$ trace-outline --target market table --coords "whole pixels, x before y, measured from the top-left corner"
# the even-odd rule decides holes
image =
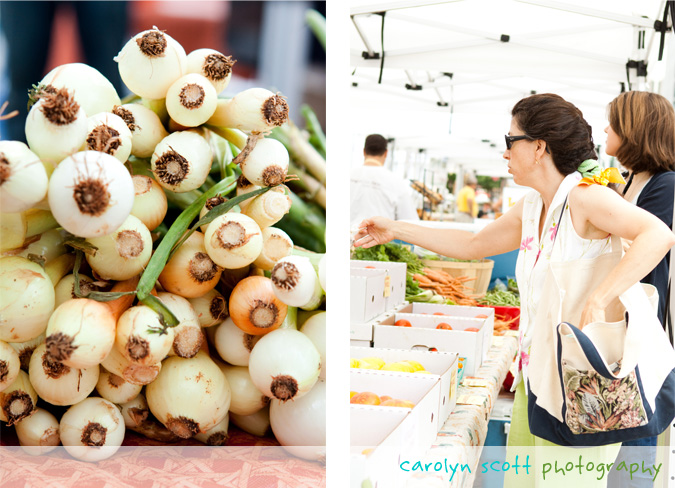
[[[494,336],[487,358],[473,377],[465,378],[458,388],[457,404],[438,434],[436,440],[427,454],[427,458],[432,461],[447,460],[456,466],[467,465],[471,471],[458,469],[449,484],[447,473],[417,473],[414,479],[422,483],[418,486],[428,486],[433,478],[444,481],[444,486],[455,488],[472,488],[480,457],[487,433],[490,414],[517,351],[517,332],[513,331],[503,336]],[[406,485],[412,488],[419,485],[413,482]]]

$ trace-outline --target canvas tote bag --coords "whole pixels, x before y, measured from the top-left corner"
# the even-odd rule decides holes
[[[529,424],[532,434],[562,446],[597,446],[657,435],[667,428],[675,417],[675,353],[641,284],[637,283],[610,304],[606,311],[606,322],[592,323],[580,330],[572,324],[578,324],[587,297],[604,279],[622,257],[620,237],[611,236],[612,252],[590,259],[550,263],[537,313],[531,351],[528,384],[528,406]]]

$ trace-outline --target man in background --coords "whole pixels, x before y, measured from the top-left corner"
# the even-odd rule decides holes
[[[456,219],[457,222],[473,222],[478,214],[478,206],[476,199],[475,189],[477,188],[477,179],[473,174],[467,173],[464,178],[464,187],[459,191],[456,199],[456,203],[458,212]]]
[[[383,166],[388,155],[387,140],[379,134],[372,134],[366,137],[364,148],[364,165],[351,171],[350,196],[350,217],[351,227],[354,231],[364,219],[376,216],[381,216],[396,220],[418,220],[418,215],[410,195],[410,189],[407,181],[395,175]]]

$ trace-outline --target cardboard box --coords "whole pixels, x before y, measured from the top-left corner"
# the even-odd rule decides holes
[[[387,273],[383,270],[373,269],[350,269],[350,320],[352,324],[366,324],[385,312],[385,301],[384,292]],[[362,337],[352,337],[356,339],[362,339]]]
[[[363,430],[367,440],[371,435],[378,438],[383,437],[375,432],[374,425],[369,423],[360,425],[360,429],[353,424],[361,417],[356,416],[355,411],[376,409],[375,414],[382,414],[386,411],[391,410],[396,411],[400,410],[409,411],[410,415],[406,419],[397,429],[400,436],[393,445],[403,449],[407,447],[414,449],[426,450],[431,447],[436,438],[438,427],[439,406],[438,401],[440,394],[440,377],[433,375],[413,375],[394,372],[350,369],[350,390],[357,392],[372,392],[379,396],[387,395],[395,399],[406,400],[415,404],[414,408],[361,405],[351,404],[352,447],[364,441],[362,434],[357,434],[355,430]]]
[[[367,341],[372,342],[373,338],[373,326],[381,322],[394,314],[396,312],[386,312],[377,316],[373,319],[365,323],[357,323],[350,320],[350,340],[356,340]]]
[[[489,316],[485,320],[485,324],[482,328],[481,363],[486,357],[491,346],[494,330],[495,309],[488,307],[478,307],[451,305],[424,303],[412,303],[407,306],[398,309],[399,313],[430,314],[439,313],[443,313],[452,317],[459,317],[472,318],[478,315],[485,315]]]
[[[376,348],[412,349],[429,351],[433,349],[446,352],[454,352],[465,358],[464,367],[464,376],[473,376],[481,365],[482,361],[484,331],[482,327],[486,327],[487,319],[452,317],[449,321],[447,316],[397,313],[373,326],[373,343]],[[452,321],[453,330],[440,330],[435,328],[439,323]],[[413,327],[401,327],[392,325],[399,319],[409,320]],[[479,332],[466,332],[462,330],[471,327],[478,328]]]
[[[351,260],[350,265],[351,269],[362,269],[368,267],[383,270],[387,273],[384,292],[385,300],[385,312],[394,311],[397,307],[405,302],[406,290],[406,279],[407,267],[406,263],[390,262]]]
[[[357,340],[351,339],[350,342],[350,346],[355,347],[368,348],[372,348],[372,341],[364,340]]]
[[[421,363],[430,374],[440,378],[438,426],[437,430],[441,428],[456,405],[456,399],[458,383],[458,357],[457,353],[441,352],[415,351],[399,349],[388,349],[364,347],[350,347],[350,358],[379,357],[387,363],[408,360],[413,360]],[[417,377],[420,373],[399,373],[408,376]]]

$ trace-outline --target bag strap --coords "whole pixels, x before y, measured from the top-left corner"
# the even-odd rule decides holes
[[[675,297],[672,289],[673,275],[673,253],[671,248],[669,262],[669,276],[666,297],[665,311],[664,318],[666,331],[670,341],[671,345],[675,345],[673,334],[673,328],[675,325],[673,322],[672,312],[675,308]],[[674,192],[673,219],[671,222],[671,230],[675,229],[675,190]]]

